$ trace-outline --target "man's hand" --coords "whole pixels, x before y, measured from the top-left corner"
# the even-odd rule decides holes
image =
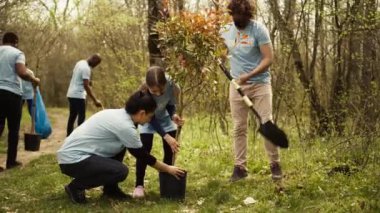
[[[168,134],[167,133],[164,137],[165,141],[168,143],[171,148],[173,153],[177,153],[179,150],[180,145],[179,144],[176,139],[171,136]]]
[[[40,85],[40,79],[38,78],[32,77],[32,78],[31,82],[34,88],[35,88]]]
[[[245,73],[245,74],[240,75],[239,79],[237,79],[237,83],[240,85],[242,85],[246,83],[250,78],[250,75]]]
[[[183,126],[185,122],[186,121],[179,116],[180,115],[174,114],[172,118],[173,122],[177,125],[179,126]]]
[[[99,108],[103,108],[102,103],[97,99],[95,100],[94,101],[95,106]]]

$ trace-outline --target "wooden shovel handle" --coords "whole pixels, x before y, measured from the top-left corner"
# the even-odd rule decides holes
[[[245,95],[241,87],[233,78],[225,66],[221,59],[217,59],[217,62],[219,66],[228,79],[231,81],[235,88],[243,99],[246,104],[251,110],[258,119],[261,125],[262,121],[262,118],[254,108],[252,101],[247,95]]]
[[[31,116],[32,121],[31,132],[33,134],[35,134],[35,123],[36,107],[36,95],[37,89],[38,88],[34,87],[33,92],[34,92],[32,106],[32,118]]]

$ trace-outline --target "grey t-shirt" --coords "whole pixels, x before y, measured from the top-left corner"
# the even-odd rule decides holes
[[[34,95],[34,90],[33,85],[32,83],[28,81],[22,80],[22,92],[23,90],[22,99],[24,100],[28,100],[33,99]],[[34,76],[33,70],[32,72],[30,69],[27,69],[27,71],[30,75]]]
[[[225,26],[221,31],[221,36],[224,40],[225,43],[228,48],[229,55],[231,68],[231,74],[234,79],[237,79],[243,74],[251,72],[254,69],[261,63],[263,57],[260,48],[262,45],[271,43],[271,41],[268,30],[262,23],[252,20],[251,20],[248,26],[243,30],[237,29],[235,25],[231,23]],[[250,83],[270,83],[271,78],[269,68],[261,73],[253,77],[246,82]]]
[[[123,109],[107,109],[99,112],[95,114],[77,128],[66,138],[64,143],[57,153],[57,156],[59,164],[69,164],[76,163],[85,159],[92,155],[96,155],[104,157],[112,157],[121,152],[124,147],[134,149],[141,148],[142,146],[136,127],[132,120],[131,116]]]
[[[21,96],[22,94],[22,87],[21,78],[17,75],[16,68],[16,64],[20,63],[21,64],[25,64],[25,58],[24,53],[16,48],[13,47],[8,45],[2,45],[4,46],[0,46],[0,90],[5,90]]]
[[[84,79],[90,80],[91,74],[91,68],[86,60],[81,60],[75,65],[70,83],[70,85],[68,89],[67,96],[69,98],[73,98],[86,99],[86,93],[83,82]]]
[[[163,94],[159,96],[152,95],[157,105],[157,107],[154,114],[157,120],[163,129],[166,133],[169,132],[176,130],[177,128],[176,124],[172,121],[170,116],[166,108],[168,104],[172,105],[176,105],[176,101],[174,92],[176,84],[169,78],[171,77],[166,76],[167,80]],[[156,132],[154,128],[150,123],[147,123],[143,125],[139,125],[139,129],[140,133],[145,134],[153,134]]]

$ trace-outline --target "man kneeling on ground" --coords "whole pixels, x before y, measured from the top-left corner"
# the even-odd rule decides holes
[[[70,136],[66,138],[64,144],[57,152],[58,162],[62,172],[67,175],[74,178],[64,189],[74,203],[86,203],[85,190],[101,186],[103,186],[103,195],[111,198],[124,200],[130,198],[119,188],[118,183],[125,180],[128,174],[128,167],[122,163],[127,148],[133,156],[160,171],[168,173],[178,178],[185,173],[177,167],[168,165],[159,161],[153,156],[145,152],[142,146],[137,129],[137,125],[149,122],[157,106],[153,98],[149,94],[139,91],[131,96],[126,103],[125,109],[114,109],[104,110],[95,114],[76,129],[73,132]]]

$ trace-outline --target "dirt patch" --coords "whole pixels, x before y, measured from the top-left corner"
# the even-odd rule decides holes
[[[67,112],[62,110],[57,109],[49,110],[49,117],[53,125],[52,128],[52,133],[47,140],[41,140],[40,150],[36,152],[25,151],[24,146],[24,135],[25,129],[29,129],[26,125],[20,132],[20,138],[19,142],[18,149],[17,161],[22,162],[24,166],[31,161],[38,158],[42,155],[51,154],[55,154],[56,152],[62,145],[66,135],[67,116]],[[6,154],[0,154],[0,166],[5,167]]]

